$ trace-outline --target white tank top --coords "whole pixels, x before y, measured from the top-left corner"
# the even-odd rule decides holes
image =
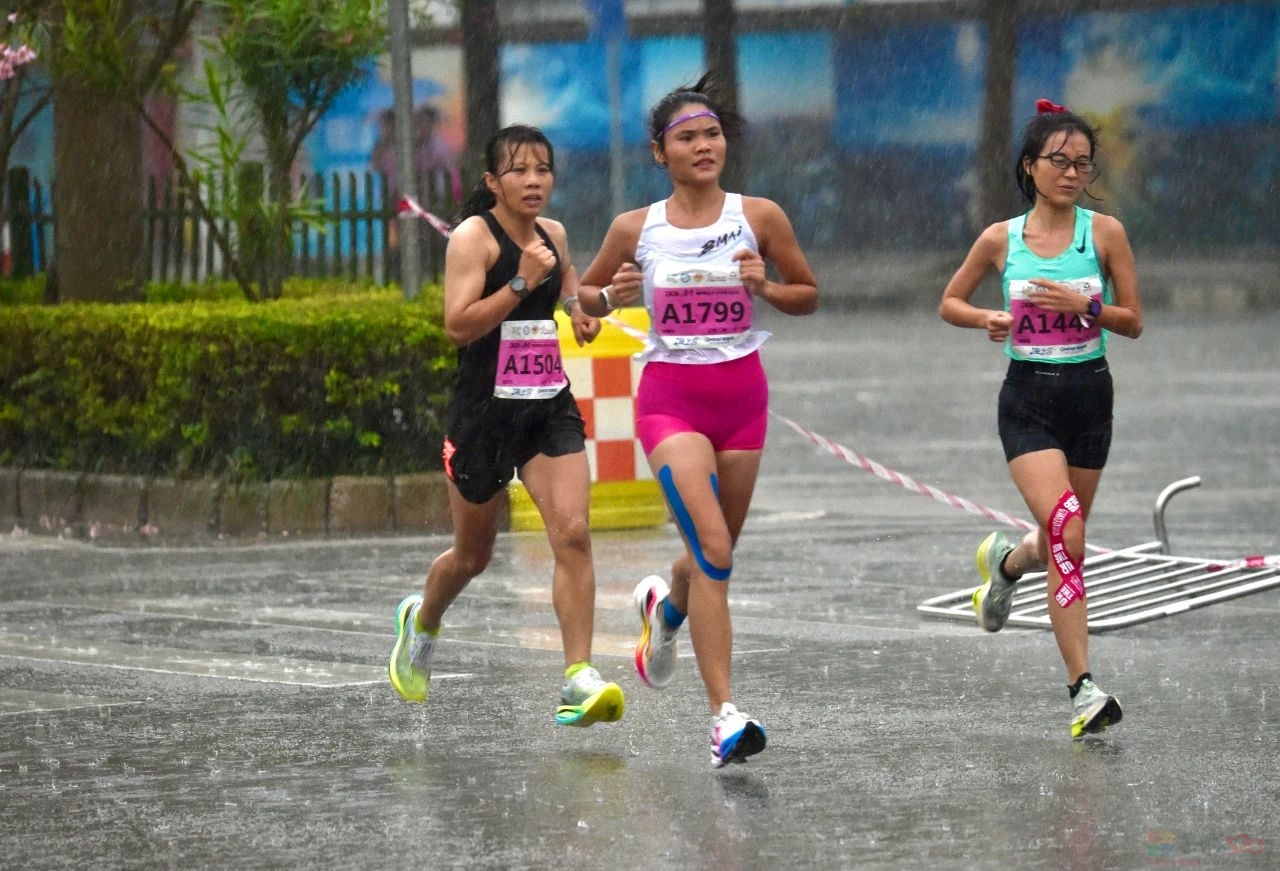
[[[660,361],[687,364],[706,364],[741,358],[757,350],[772,334],[754,329],[753,299],[742,283],[733,255],[743,248],[758,252],[758,242],[743,212],[741,194],[727,193],[719,219],[709,226],[695,229],[674,228],[667,220],[666,200],[652,204],[648,209],[635,254],[644,276],[644,301],[650,316],[651,328],[645,347],[637,356],[641,361]]]

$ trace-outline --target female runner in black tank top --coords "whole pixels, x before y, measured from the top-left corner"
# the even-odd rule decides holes
[[[584,445],[584,427],[560,365],[554,312],[562,294],[574,294],[578,283],[562,224],[539,216],[549,199],[554,180],[553,150],[541,131],[520,124],[500,130],[486,148],[487,171],[446,248],[444,323],[446,335],[459,349],[459,370],[444,449],[453,532],[453,545],[431,563],[422,594],[405,597],[397,611],[397,641],[388,666],[392,685],[405,700],[426,701],[432,660],[444,612],[468,584],[487,567],[507,505],[504,490],[516,469],[542,516],[555,561],[552,598],[564,645],[565,681],[556,717],[560,724],[582,726],[621,718],[624,702],[619,686],[603,680],[591,664],[595,585],[588,515],[590,476]],[[571,319],[578,344],[595,339],[600,322],[575,309]]]

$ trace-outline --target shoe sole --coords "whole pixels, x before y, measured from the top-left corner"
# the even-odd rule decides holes
[[[388,677],[393,688],[404,700],[414,702],[424,702],[428,692],[424,690],[421,695],[401,685],[396,673],[395,663],[403,647],[407,642],[409,634],[406,630],[406,623],[412,610],[412,606],[421,600],[416,597],[410,596],[403,599],[397,609],[396,620],[397,639],[390,656],[388,663]]]
[[[617,684],[610,683],[591,696],[580,705],[560,705],[556,711],[556,720],[559,725],[579,727],[588,727],[597,722],[616,722],[622,718],[625,708],[625,700],[621,689]]]
[[[989,632],[996,632],[1003,628],[1004,622],[994,628],[990,628],[983,622],[982,605],[990,591],[993,580],[988,569],[988,554],[999,536],[999,532],[993,532],[982,541],[975,554],[975,564],[984,583],[973,591],[971,601],[977,624],[983,630]]]
[[[1098,711],[1090,717],[1077,721],[1073,721],[1071,725],[1071,735],[1074,740],[1088,735],[1101,733],[1111,726],[1121,722],[1123,715],[1121,707],[1115,698],[1109,698]]]
[[[728,752],[718,756],[713,750],[712,757],[712,766],[718,768],[735,763],[745,763],[748,757],[758,754],[766,748],[767,738],[764,728],[755,722],[748,722],[742,731],[730,746]]]
[[[656,584],[651,584],[643,588],[643,595],[638,588],[635,600],[642,624],[642,633],[635,651],[635,667],[638,675],[643,683],[653,689],[662,689],[666,684],[657,684],[651,680],[646,667],[646,652],[649,648],[652,637],[652,623],[649,612],[655,597]]]

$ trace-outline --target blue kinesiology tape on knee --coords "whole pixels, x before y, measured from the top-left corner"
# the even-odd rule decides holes
[[[676,486],[669,466],[663,466],[659,471],[659,480],[678,525],[685,535],[696,562],[706,575],[713,580],[729,580],[733,567],[725,568],[715,567],[707,561],[702,551],[695,527]],[[711,477],[713,489],[717,487],[715,476]]]

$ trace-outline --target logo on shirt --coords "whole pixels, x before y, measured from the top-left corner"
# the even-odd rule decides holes
[[[710,239],[705,242],[702,246],[699,256],[704,256],[709,253],[718,249],[724,247],[741,238],[743,231],[741,225],[738,228],[732,231]]]

